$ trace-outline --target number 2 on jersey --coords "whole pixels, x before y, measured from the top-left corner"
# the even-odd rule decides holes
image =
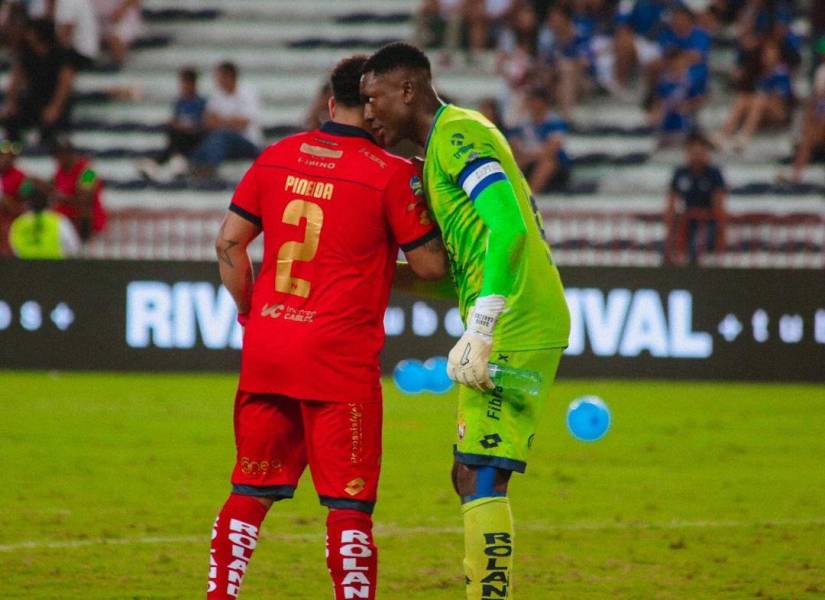
[[[295,261],[309,262],[313,259],[318,249],[320,234],[323,224],[324,216],[322,208],[316,203],[305,200],[293,199],[285,207],[282,219],[283,223],[296,226],[300,225],[302,219],[306,219],[306,229],[303,241],[287,241],[281,245],[278,252],[275,282],[276,291],[305,298],[309,297],[311,285],[309,281],[292,275],[292,266]]]

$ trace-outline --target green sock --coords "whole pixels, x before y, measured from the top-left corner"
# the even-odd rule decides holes
[[[505,497],[494,497],[475,500],[462,505],[465,536],[465,555],[464,562],[467,600],[479,600],[512,598],[511,590],[512,582],[511,578],[514,534],[509,499]]]

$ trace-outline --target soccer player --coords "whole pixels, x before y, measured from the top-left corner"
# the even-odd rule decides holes
[[[327,523],[327,562],[336,598],[376,598],[377,556],[371,521],[380,469],[382,413],[379,356],[384,340],[383,322],[399,246],[416,275],[437,280],[447,273],[447,261],[438,231],[430,220],[421,186],[420,171],[407,161],[383,151],[366,130],[358,87],[364,56],[342,60],[332,73],[331,121],[314,131],[291,136],[267,148],[247,172],[236,191],[216,242],[222,281],[237,303],[240,322],[245,325],[240,380],[235,402],[236,464],[231,478],[232,492],[213,526],[208,600],[238,598],[240,585],[258,541],[261,524],[274,501],[291,498],[302,473],[308,464],[321,504],[329,508]],[[256,279],[246,246],[263,231],[264,252],[262,268]]]
[[[541,218],[529,188],[503,135],[481,113],[442,103],[433,89],[429,60],[419,49],[404,43],[389,44],[372,55],[365,66],[361,86],[367,120],[389,146],[407,138],[425,148],[424,181],[431,211],[442,232],[467,329],[448,356],[448,374],[460,384],[458,414],[458,443],[454,453],[453,484],[462,501],[465,535],[465,568],[468,600],[510,597],[513,550],[513,529],[507,486],[512,471],[523,472],[542,406],[549,393],[569,331],[569,317],[561,281],[543,234]],[[538,372],[543,377],[539,396],[531,396],[492,384],[487,362]]]

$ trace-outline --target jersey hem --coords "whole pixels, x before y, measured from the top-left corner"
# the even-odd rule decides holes
[[[259,228],[262,228],[262,219],[258,216],[246,210],[234,203],[230,203],[229,210],[234,213],[255,225]]]
[[[404,252],[409,252],[438,237],[442,234],[436,227],[430,231],[417,239],[405,244],[401,244],[400,247]]]

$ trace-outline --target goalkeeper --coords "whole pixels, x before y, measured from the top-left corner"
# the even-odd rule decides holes
[[[388,147],[408,138],[425,148],[424,183],[431,210],[441,229],[467,330],[448,356],[448,374],[459,383],[458,436],[453,465],[453,484],[461,499],[464,519],[466,588],[468,600],[512,597],[513,524],[506,488],[512,471],[523,472],[542,406],[549,393],[569,332],[569,315],[560,278],[544,238],[542,220],[527,184],[503,135],[479,113],[443,103],[433,90],[429,60],[421,50],[404,43],[392,43],[375,52],[364,66],[361,87],[367,121]],[[543,379],[538,397],[494,386],[488,371],[488,362],[539,373]]]

